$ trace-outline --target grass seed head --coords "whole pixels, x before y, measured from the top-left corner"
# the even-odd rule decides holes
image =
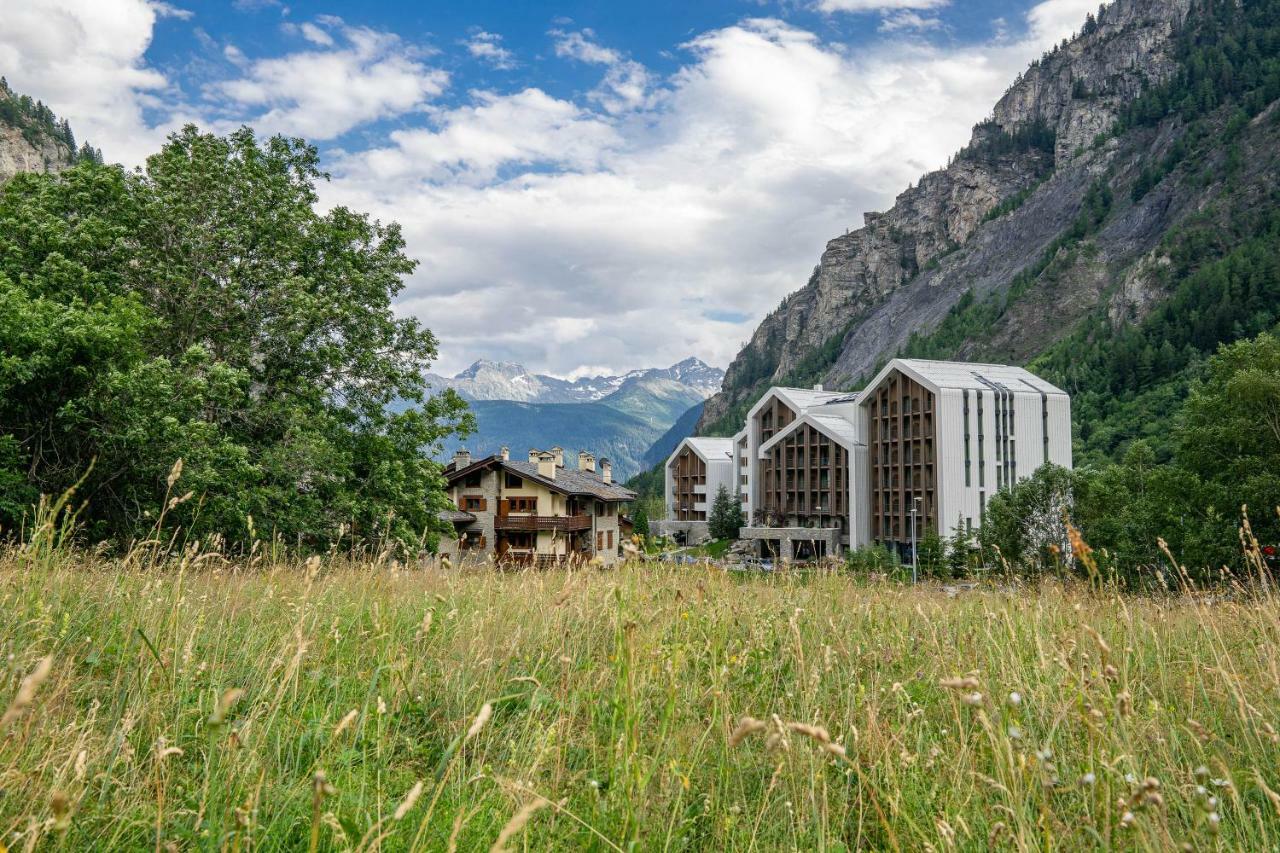
[[[6,728],[22,716],[31,706],[39,689],[48,678],[52,668],[53,656],[46,656],[39,661],[36,666],[22,681],[15,697],[10,706],[0,718],[0,729]]]
[[[959,677],[943,678],[938,682],[941,687],[958,691],[975,691],[979,686],[979,681],[975,678],[970,676],[968,677]]]
[[[423,792],[424,786],[423,781],[418,780],[410,790],[394,812],[394,820],[400,821],[411,811]]]
[[[476,736],[481,731],[492,716],[493,709],[491,703],[486,702],[482,707],[468,729],[465,736],[465,740],[469,740]]]
[[[752,717],[746,716],[741,719],[736,727],[730,735],[728,742],[729,747],[735,747],[748,737],[754,734],[765,730],[768,726],[765,722]]]

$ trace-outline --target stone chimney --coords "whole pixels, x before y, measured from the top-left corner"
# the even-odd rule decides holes
[[[530,448],[528,452],[528,462],[532,464],[537,464],[542,453],[543,452],[535,448]]]
[[[454,459],[454,470],[460,470],[467,467],[471,464],[471,456],[468,450],[464,448],[460,448],[455,452]]]
[[[813,390],[816,391],[821,392],[825,390],[822,383],[818,383],[813,385]]]
[[[509,447],[504,445],[500,450],[500,459],[505,462],[510,460],[510,454]]]
[[[612,467],[610,462],[608,459],[602,458],[599,462],[601,477],[604,483],[612,483]]]
[[[593,472],[597,469],[594,455],[587,451],[583,450],[579,454],[578,460],[579,464],[579,470],[585,472]]]
[[[544,451],[539,454],[537,458],[537,462],[538,474],[547,479],[554,480],[556,475],[556,458],[553,453]]]
[[[564,450],[559,446],[553,446],[550,451],[553,455],[555,459],[555,463],[557,467],[564,467]]]

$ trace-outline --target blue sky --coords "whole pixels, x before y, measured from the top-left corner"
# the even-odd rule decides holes
[[[1079,27],[1093,0],[819,0],[684,2],[275,2],[260,0],[35,0],[10,11],[0,38],[0,69],[15,88],[45,100],[110,159],[136,166],[185,121],[222,133],[246,122],[263,132],[306,136],[318,145],[333,179],[321,191],[323,205],[343,203],[401,223],[418,266],[396,309],[421,318],[441,339],[440,372],[454,372],[480,357],[520,361],[535,370],[567,375],[665,365],[692,354],[725,366],[764,314],[806,280],[827,239],[861,224],[862,212],[884,208],[907,183],[945,162],[1027,62]]]

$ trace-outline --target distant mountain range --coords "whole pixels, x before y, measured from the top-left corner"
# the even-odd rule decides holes
[[[428,373],[427,379],[433,388],[451,387],[468,401],[501,400],[531,403],[574,403],[599,401],[629,386],[649,380],[669,380],[698,391],[705,398],[719,391],[724,375],[722,370],[711,367],[694,356],[669,367],[632,371],[618,376],[597,376],[568,380],[547,375],[530,373],[525,367],[517,363],[480,360],[451,378]]]
[[[523,458],[530,448],[547,449],[555,445],[564,447],[569,464],[575,464],[577,452],[583,448],[612,461],[616,480],[625,480],[645,467],[657,443],[675,445],[684,435],[672,436],[679,425],[691,430],[704,400],[719,389],[724,372],[692,357],[670,367],[637,370],[616,376],[598,376],[571,380],[531,373],[519,364],[480,360],[452,378],[429,374],[428,383],[435,389],[452,388],[470,402],[478,424],[477,433],[463,441],[452,441],[443,448],[446,457],[463,445],[475,455],[488,455],[508,445],[514,458]]]

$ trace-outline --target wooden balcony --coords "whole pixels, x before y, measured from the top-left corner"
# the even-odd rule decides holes
[[[587,515],[559,516],[524,515],[508,515],[495,517],[495,529],[500,530],[527,531],[555,531],[566,532],[586,530],[591,529],[591,517]]]

